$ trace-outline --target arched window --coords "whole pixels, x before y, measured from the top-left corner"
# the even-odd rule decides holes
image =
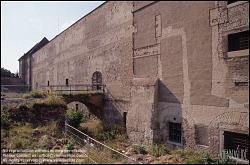
[[[93,90],[100,90],[102,86],[102,76],[101,72],[97,71],[93,73],[92,80],[92,86]]]

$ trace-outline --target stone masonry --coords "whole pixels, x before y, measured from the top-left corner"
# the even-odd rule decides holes
[[[108,98],[104,104],[105,120],[112,123],[121,123],[126,112],[126,124],[127,132],[131,142],[144,144],[163,143],[170,148],[180,148],[205,149],[216,156],[224,147],[224,130],[249,135],[249,49],[228,52],[228,35],[249,30],[249,1],[237,1],[230,4],[226,1],[183,2],[179,1],[115,1],[109,1],[100,6],[51,40],[51,41],[32,55],[32,89],[39,89],[48,82],[52,85],[64,85],[67,78],[70,84],[91,84],[92,75],[96,70],[102,73],[102,81],[106,86],[106,91]],[[181,123],[181,142],[175,142],[170,139],[170,123]]]

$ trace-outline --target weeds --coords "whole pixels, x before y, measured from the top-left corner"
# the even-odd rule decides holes
[[[164,146],[166,145],[160,144],[161,145],[155,144],[157,145],[153,145],[152,148],[152,155],[156,157],[159,157],[165,155],[169,153],[168,149]]]
[[[135,145],[133,148],[133,152],[136,154],[143,154],[144,155],[148,153],[145,147],[146,146],[140,145]]]
[[[47,97],[47,93],[45,91],[35,90],[33,91],[32,91],[29,93],[24,94],[23,97],[24,98],[26,99],[31,98],[43,98]]]

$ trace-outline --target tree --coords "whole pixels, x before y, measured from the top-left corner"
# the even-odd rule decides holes
[[[11,71],[4,68],[1,68],[1,77],[15,77],[15,74],[13,73],[11,73]]]

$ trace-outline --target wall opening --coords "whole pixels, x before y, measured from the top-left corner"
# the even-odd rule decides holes
[[[49,80],[47,83],[48,88],[50,85]]]
[[[230,34],[228,36],[228,52],[241,50],[248,49],[249,49],[249,34],[248,36],[249,31],[244,31],[242,32]]]
[[[66,86],[70,85],[69,84],[68,79],[66,79]]]
[[[127,112],[123,112],[123,122],[126,128],[127,115]]]
[[[167,123],[169,124],[169,141],[177,143],[181,143],[181,136],[182,138],[181,129],[181,123],[176,123],[171,122]]]
[[[224,150],[228,150],[232,155],[230,155],[230,156],[241,159],[248,160],[249,160],[249,135],[245,134],[238,133],[226,131],[224,133]]]
[[[92,89],[95,90],[100,90],[102,87],[102,76],[101,72],[97,71],[93,73],[92,78]]]
[[[78,112],[79,108],[79,104],[75,104],[75,108]]]

